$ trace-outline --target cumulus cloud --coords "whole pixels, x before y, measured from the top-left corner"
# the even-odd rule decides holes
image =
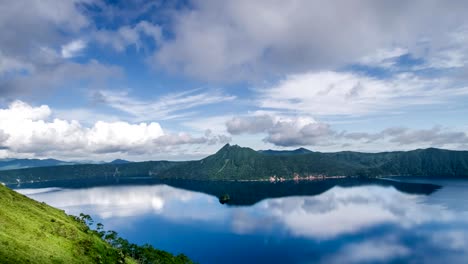
[[[31,154],[38,156],[54,155],[76,157],[85,157],[92,154],[113,153],[149,154],[164,150],[171,146],[197,144],[212,144],[225,143],[229,138],[208,133],[200,137],[194,137],[186,133],[175,134],[167,133],[157,122],[135,124],[124,122],[107,122],[99,121],[89,127],[84,126],[77,121],[73,120],[51,119],[52,110],[47,106],[34,107],[20,101],[14,101],[7,109],[0,109],[0,120],[1,144],[8,149],[10,155],[21,154]]]
[[[292,118],[288,117],[276,117],[269,115],[259,115],[257,116],[235,117],[226,122],[227,131],[233,135],[266,133],[267,135],[264,139],[264,141],[279,146],[292,146],[315,145],[319,145],[326,144],[327,142],[335,133],[328,124],[318,122],[312,118],[304,117],[296,117]]]
[[[279,121],[269,130],[268,135],[264,140],[266,142],[272,143],[278,146],[293,146],[316,145],[324,145],[328,143],[328,141],[335,133],[328,124],[316,122],[310,122],[299,119],[289,121]]]
[[[265,132],[272,128],[274,125],[274,118],[268,115],[260,115],[262,116],[242,117],[235,117],[227,121],[226,124],[227,130],[230,134],[237,135],[245,133],[253,134]]]
[[[452,43],[450,35],[457,30],[457,26],[467,24],[466,14],[468,6],[464,1],[455,1],[448,3],[441,1],[401,1],[389,3],[370,1],[348,1],[330,2],[302,0],[298,1],[255,1],[240,0],[230,1],[196,0],[191,3],[190,8],[175,13],[171,27],[174,37],[163,41],[160,48],[153,57],[153,62],[160,67],[207,80],[251,79],[260,76],[290,73],[321,69],[331,69],[355,62],[377,50],[407,49],[409,53],[423,57],[436,56],[447,48],[447,41]],[[421,45],[424,40],[427,45]]]

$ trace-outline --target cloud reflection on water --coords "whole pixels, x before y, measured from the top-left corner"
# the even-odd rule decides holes
[[[199,193],[173,188],[166,185],[155,185],[153,186],[129,186],[107,187],[98,187],[86,189],[61,189],[61,191],[51,192],[45,192],[40,189],[36,189],[36,192],[30,189],[18,189],[17,191],[37,200],[65,210],[67,213],[74,214],[85,213],[98,216],[103,219],[119,217],[136,216],[148,214],[153,214],[164,215],[171,211],[171,206],[175,204],[183,204],[189,207],[192,202],[200,199],[207,203],[215,198]]]
[[[174,188],[166,185],[153,185],[151,186],[135,186],[101,187],[85,189],[62,189],[58,188],[22,189],[16,191],[64,210],[71,214],[86,213],[98,218],[106,225],[110,224],[113,230],[127,230],[131,232],[161,232],[161,229],[148,229],[148,224],[154,226],[154,219],[164,219],[166,225],[157,228],[167,229],[168,220],[172,227],[178,229],[189,223],[190,228],[200,228],[199,234],[220,234],[219,236],[210,236],[215,242],[205,241],[206,246],[221,243],[233,243],[234,240],[223,241],[222,234],[230,233],[237,242],[239,235],[263,236],[266,240],[275,238],[271,241],[290,241],[290,239],[316,241],[314,246],[304,245],[305,249],[296,254],[317,250],[321,256],[313,262],[330,263],[386,263],[390,262],[439,263],[448,259],[450,263],[458,263],[468,256],[468,212],[448,203],[453,197],[464,200],[468,196],[463,189],[445,188],[430,196],[406,194],[391,187],[374,186],[344,187],[335,187],[317,196],[298,196],[264,200],[252,206],[231,206],[221,205],[216,197],[201,193]],[[207,248],[205,252],[197,246],[198,254],[210,254],[212,248]],[[175,235],[176,230],[171,228],[169,237],[176,239],[184,239]],[[294,247],[285,250],[293,251],[298,249]],[[183,251],[191,248],[179,248]],[[329,242],[334,246],[326,246]]]
[[[233,232],[243,234],[256,232],[260,229],[267,232],[277,232],[282,229],[291,235],[319,239],[329,239],[340,235],[352,233],[381,224],[396,224],[404,228],[410,228],[415,225],[432,221],[445,222],[456,218],[455,214],[441,205],[423,203],[425,196],[411,195],[400,192],[391,187],[367,186],[349,188],[335,187],[320,195],[301,197],[290,197],[265,200],[251,207],[228,207],[220,205],[215,197],[200,193],[175,188],[164,185],[154,185],[152,186],[135,186],[101,187],[86,189],[54,189],[47,191],[40,189],[35,192],[28,189],[16,190],[37,200],[45,202],[73,214],[78,214],[82,211],[99,217],[103,219],[112,218],[147,215],[157,215],[165,218],[179,221],[196,220],[219,224],[225,222]]]
[[[308,197],[293,197],[267,200],[261,203],[264,209],[281,221],[294,235],[318,238],[329,238],[346,233],[350,233],[377,225],[386,223],[397,224],[405,228],[410,228],[415,225],[435,220],[440,221],[448,221],[454,218],[454,214],[440,205],[423,203],[425,196],[411,195],[399,192],[392,187],[364,186],[349,188],[336,187],[318,196]]]

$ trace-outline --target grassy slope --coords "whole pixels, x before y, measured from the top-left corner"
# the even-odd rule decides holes
[[[155,249],[148,245],[138,246],[118,237],[110,244],[101,239],[97,232],[89,229],[87,225],[78,221],[72,216],[67,215],[63,211],[33,200],[10,189],[0,184],[0,263],[4,264],[15,263],[132,263],[190,264],[193,262],[182,254],[175,256],[165,251]],[[131,248],[125,248],[120,244],[115,248],[110,245],[123,242]],[[135,256],[134,260],[127,256]]]
[[[43,203],[39,203],[0,185],[0,263],[115,263],[119,263],[120,257],[119,252],[103,241],[96,235],[86,231],[86,226],[77,222],[62,211],[49,206]],[[135,263],[131,259],[126,259],[126,263]]]

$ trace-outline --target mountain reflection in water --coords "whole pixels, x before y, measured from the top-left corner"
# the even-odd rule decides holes
[[[443,195],[444,189],[428,183],[405,183],[379,180],[375,182],[334,181],[310,183],[309,189],[302,184],[286,183],[273,184],[245,183],[229,183],[216,189],[214,183],[197,183],[189,188],[183,189],[172,187],[166,184],[105,186],[88,188],[18,189],[32,198],[62,209],[71,214],[87,213],[110,229],[118,231],[121,235],[137,243],[150,243],[157,247],[176,253],[183,252],[200,263],[361,263],[365,262],[378,263],[408,262],[421,263],[436,263],[448,259],[457,264],[468,257],[468,212],[454,210],[445,204],[428,199],[434,194]],[[228,206],[219,204],[216,192],[229,192],[235,204],[248,206]],[[190,191],[185,189],[203,189],[205,193]]]

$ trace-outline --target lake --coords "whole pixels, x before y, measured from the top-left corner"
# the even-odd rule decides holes
[[[54,182],[16,186],[16,190],[34,199],[64,210],[69,214],[77,215],[82,212],[91,215],[95,221],[103,223],[106,230],[115,230],[123,237],[137,244],[149,243],[160,249],[176,254],[183,253],[199,263],[419,263],[465,263],[468,258],[468,180],[432,180],[417,178],[397,178],[390,180],[337,179],[314,182],[285,182],[281,183],[253,182],[233,182],[159,181],[148,179],[123,179],[113,183]],[[227,193],[230,198],[228,204],[221,204],[218,197]]]

